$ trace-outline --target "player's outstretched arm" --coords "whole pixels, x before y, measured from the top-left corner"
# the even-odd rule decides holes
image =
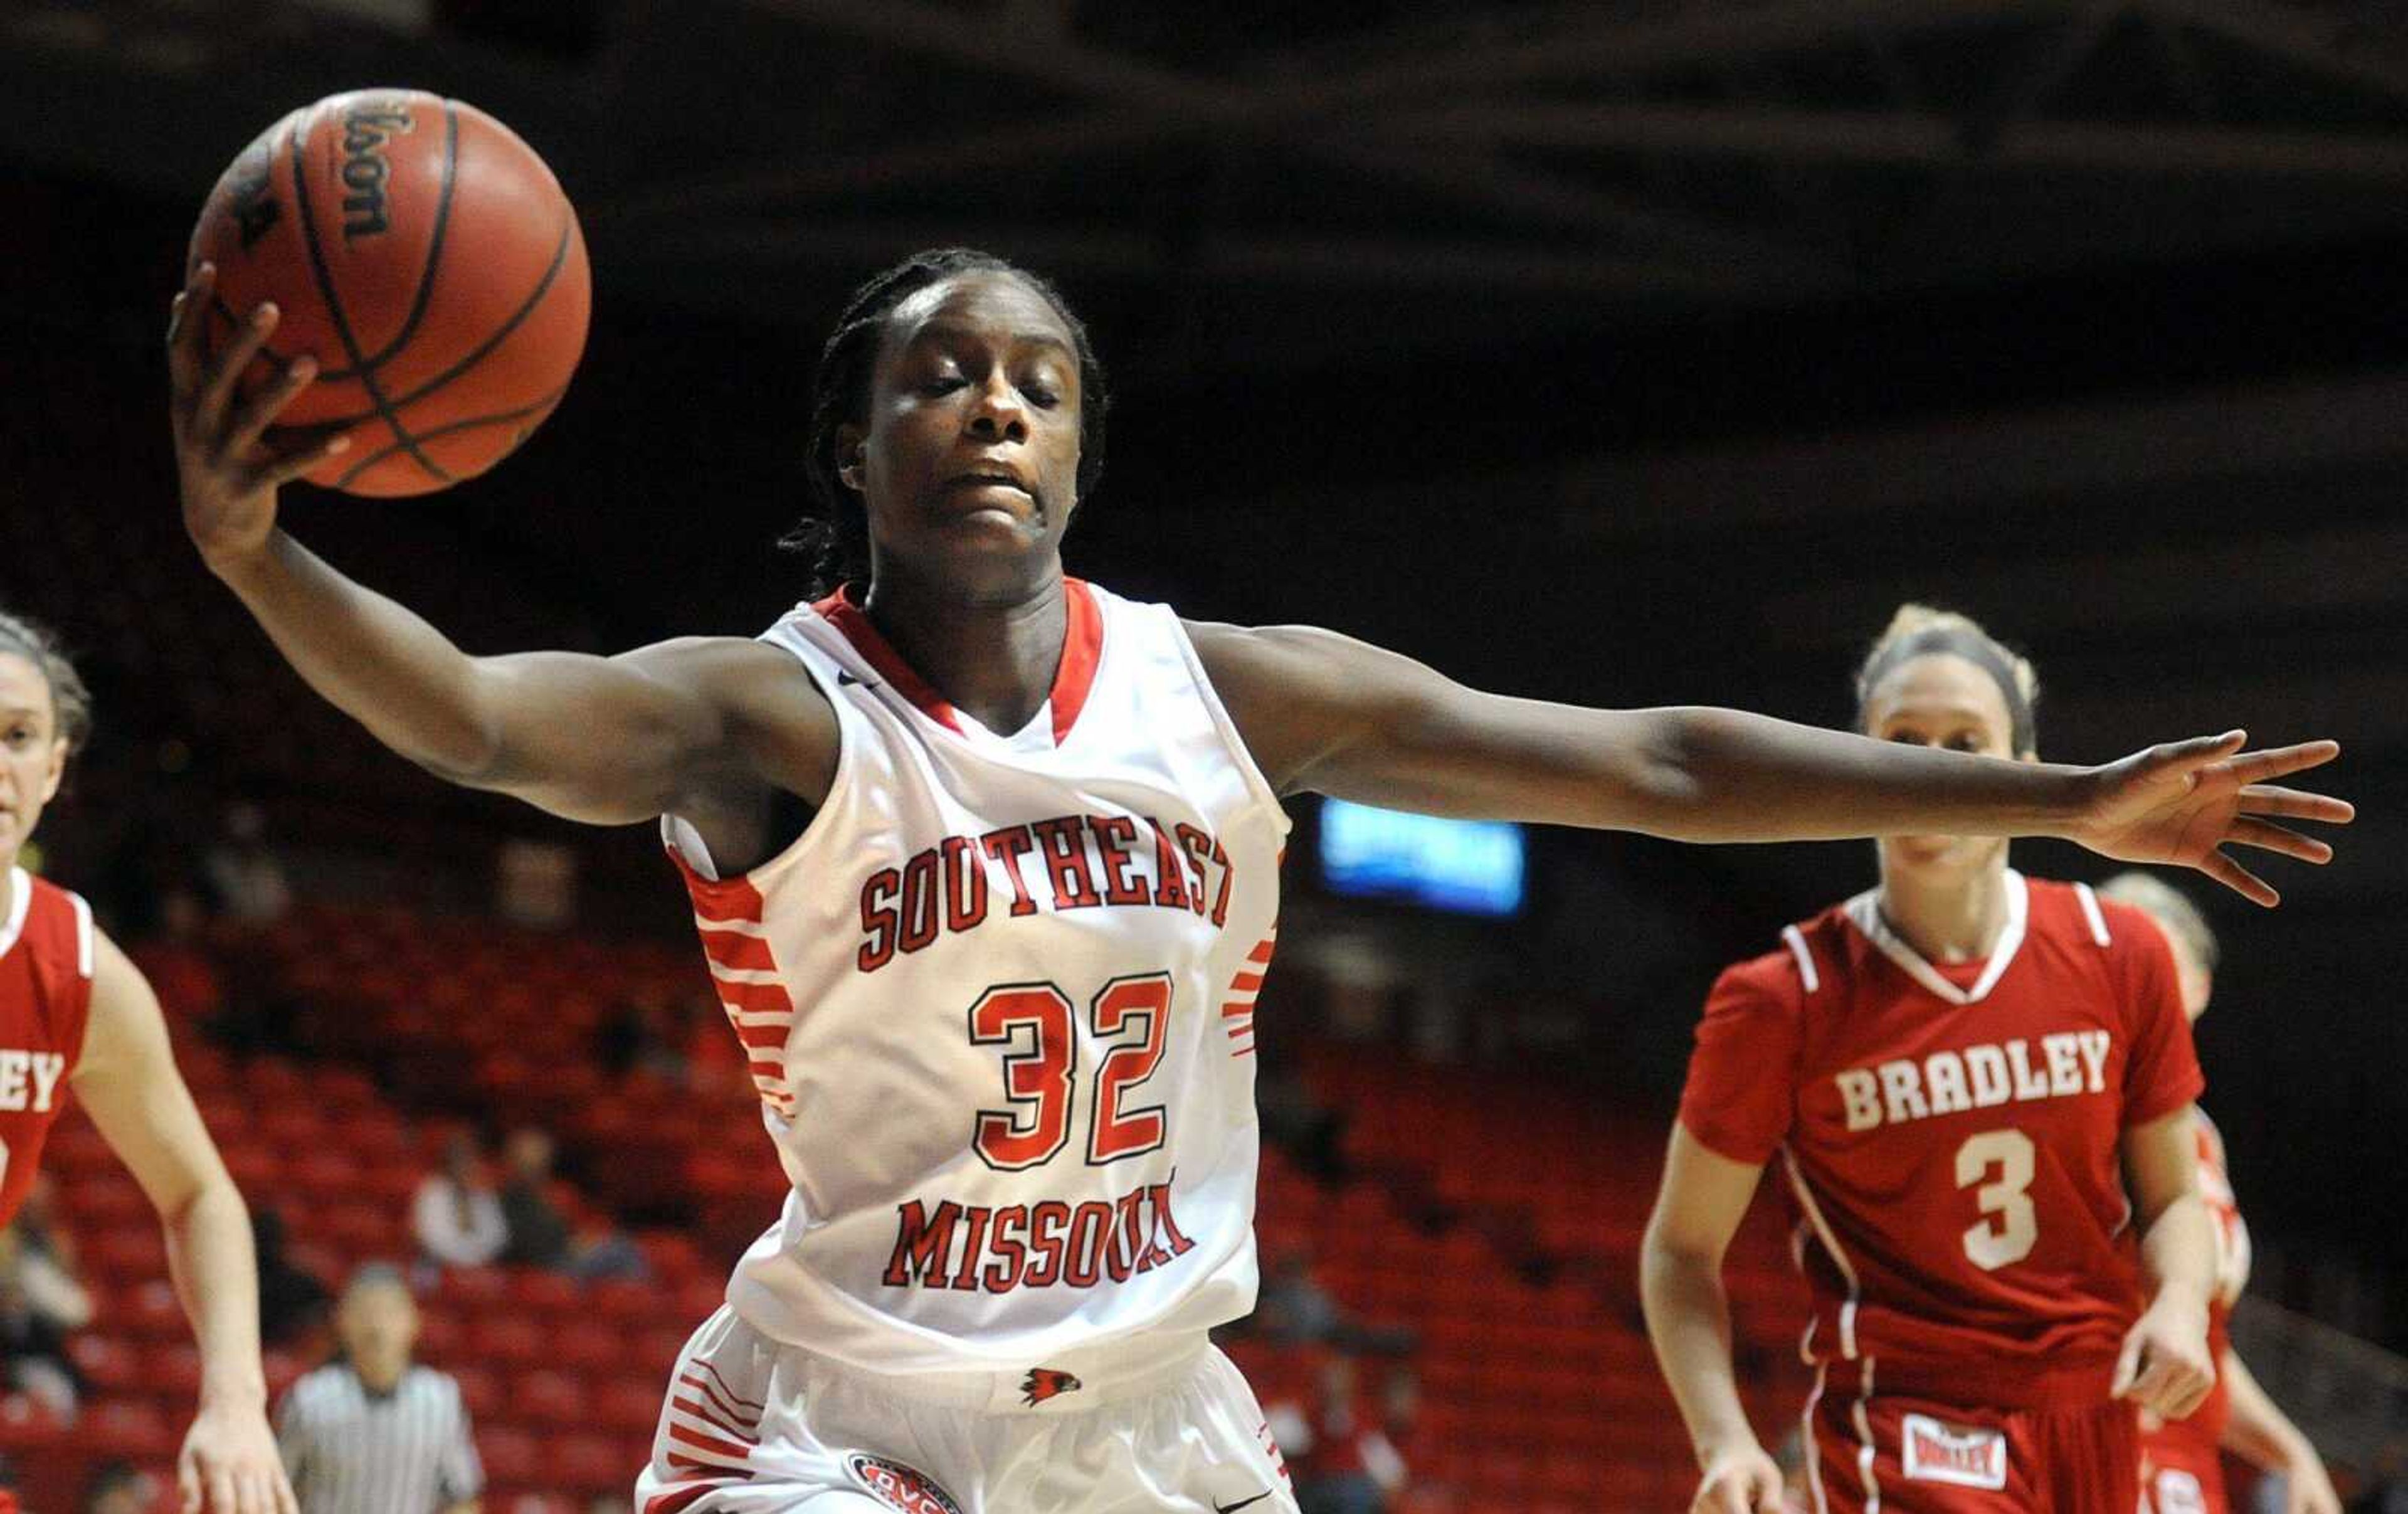
[[[185,1514],[294,1514],[296,1507],[267,1424],[258,1333],[258,1288],[249,1216],[173,1061],[162,1014],[149,985],[113,942],[102,935],[96,940],[93,996],[83,1049],[71,1083],[98,1130],[133,1174],[162,1218],[173,1282],[194,1328],[203,1364],[199,1405],[179,1461],[178,1477]]]
[[[1863,738],[1736,711],[1692,707],[1612,712],[1492,695],[1462,686],[1412,659],[1324,629],[1191,624],[1189,629],[1215,688],[1274,786],[1429,813],[1627,829],[1692,842],[1814,840],[1918,833],[2061,835],[2121,860],[2190,865],[2264,905],[2279,896],[2219,848],[2245,844],[2321,864],[2332,850],[2275,822],[2284,819],[2345,823],[2355,812],[2341,800],[2277,786],[2273,780],[2331,761],[2339,748],[2329,741],[2244,753],[2243,732],[2161,745],[2100,767],[2011,762]]]
[[[835,717],[807,680],[769,675],[793,671],[776,651],[738,639],[688,639],[607,658],[563,652],[473,658],[410,610],[350,580],[276,526],[277,490],[328,454],[321,441],[280,446],[268,440],[268,426],[312,376],[307,357],[247,401],[236,397],[236,381],[276,326],[275,308],[264,305],[214,360],[203,354],[199,314],[211,296],[211,270],[205,266],[177,303],[168,334],[173,420],[185,524],[208,568],[236,594],[305,681],[394,751],[448,781],[509,793],[566,817],[597,823],[633,823],[669,810],[709,810],[724,799],[779,783],[816,801],[834,768]]]
[[[1721,1276],[1724,1255],[1756,1191],[1762,1167],[1735,1161],[1710,1149],[1676,1122],[1656,1206],[1643,1237],[1641,1262],[1641,1297],[1651,1343],[1692,1439],[1702,1477],[1690,1507],[1693,1514],[1777,1514],[1782,1506],[1782,1476],[1755,1435],[1739,1397],[1733,1366],[1728,1303]]]

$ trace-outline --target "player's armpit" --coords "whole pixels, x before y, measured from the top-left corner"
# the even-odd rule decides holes
[[[665,813],[722,807],[731,795],[781,787],[814,804],[824,799],[834,773],[838,746],[836,719],[824,695],[792,657],[761,642],[731,638],[685,638],[606,658],[568,653],[534,653],[478,659],[478,675],[494,731],[493,758],[479,771],[442,774],[465,785],[510,794],[563,817],[596,824],[637,823]]]

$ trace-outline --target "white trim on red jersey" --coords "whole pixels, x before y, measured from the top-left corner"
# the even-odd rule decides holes
[[[2024,877],[2011,868],[2004,872],[2008,918],[1980,976],[1971,988],[1959,988],[1891,928],[1880,911],[1878,890],[1869,890],[1847,901],[1842,907],[1847,917],[1868,941],[1919,984],[1948,1003],[1962,1006],[1985,1000],[2013,963],[2022,944],[2028,920],[2028,895]]]
[[[2073,887],[2095,944],[2104,949],[2112,944],[2112,936],[2093,888],[2086,883],[2074,883]]]
[[[1796,961],[1804,991],[1810,995],[1819,989],[1819,976],[1810,947],[1797,925],[1793,924],[1783,927],[1782,938],[1791,952]]]
[[[5,957],[15,945],[22,930],[30,907],[33,890],[31,878],[24,868],[12,866],[9,875],[11,889],[8,913],[5,923],[0,923],[0,957]]]
[[[71,892],[67,896],[76,915],[78,936],[78,969],[80,976],[87,980],[93,978],[95,967],[95,926],[90,903],[79,894]]]
[[[1840,1310],[1839,1322],[1842,1356],[1852,1360],[1857,1357],[1855,1325],[1860,1292],[1858,1276],[1820,1208],[1787,1143],[1779,1149],[1795,1193],[1813,1230],[1846,1283],[1847,1296]],[[1810,1318],[1808,1341],[1801,1344],[1801,1350],[1810,1348],[1813,1321]]]

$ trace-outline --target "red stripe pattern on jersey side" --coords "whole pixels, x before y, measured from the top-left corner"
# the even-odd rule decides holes
[[[1245,963],[1234,976],[1221,1008],[1225,1030],[1231,1043],[1233,1056],[1251,1055],[1254,1050],[1254,1005],[1275,949],[1277,931],[1275,928],[1251,950]]]
[[[744,1050],[749,1074],[763,1102],[781,1117],[791,1119],[796,1112],[795,1097],[786,1074],[783,1054],[796,1012],[763,930],[765,902],[757,887],[742,877],[721,880],[704,878],[673,845],[667,851],[685,881],[694,906],[696,928],[718,998]]]

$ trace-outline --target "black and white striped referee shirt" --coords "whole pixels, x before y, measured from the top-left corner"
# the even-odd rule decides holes
[[[303,1514],[428,1514],[479,1495],[484,1479],[457,1384],[448,1375],[422,1365],[410,1366],[390,1393],[372,1393],[348,1363],[337,1362],[298,1378],[282,1403],[278,1421],[279,1449]]]

